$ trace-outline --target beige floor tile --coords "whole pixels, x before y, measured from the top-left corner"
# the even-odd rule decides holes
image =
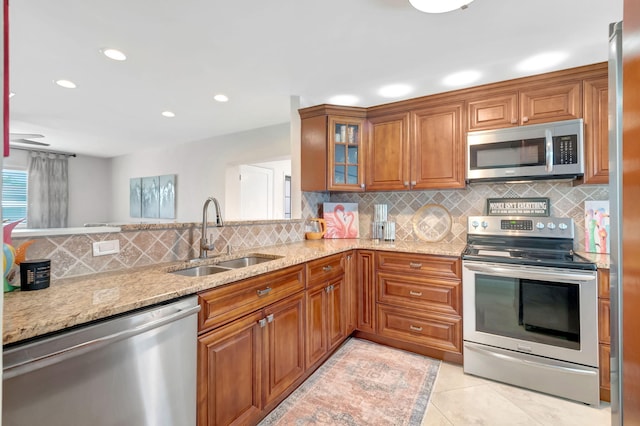
[[[420,426],[452,426],[452,423],[447,420],[444,416],[433,404],[429,403],[425,416]]]
[[[608,404],[601,405],[599,409],[580,403],[520,388],[499,383],[491,383],[490,385],[494,390],[507,399],[512,402],[540,423],[544,425],[555,426],[603,426],[610,425],[610,408]]]
[[[464,373],[461,365],[453,364],[442,362],[440,368],[434,390],[434,392],[443,392],[456,389],[460,389],[468,387],[481,385],[486,383],[486,381],[480,378],[470,375]]]
[[[485,384],[435,393],[432,397],[432,403],[454,426],[463,425],[510,426],[524,425],[528,426],[539,424],[523,410],[501,395],[489,385]]]

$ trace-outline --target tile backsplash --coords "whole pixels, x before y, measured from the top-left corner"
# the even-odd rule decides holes
[[[452,216],[451,232],[445,237],[444,242],[465,243],[467,216],[485,214],[486,198],[549,197],[551,205],[551,215],[574,218],[576,225],[576,249],[583,247],[585,230],[584,205],[585,200],[608,200],[608,187],[584,185],[574,187],[571,182],[542,182],[522,184],[475,184],[459,190],[346,193],[306,192],[302,194],[302,220],[280,221],[263,221],[243,223],[230,223],[221,228],[210,227],[209,231],[215,242],[215,253],[225,253],[228,245],[234,250],[256,249],[260,247],[299,241],[304,238],[304,220],[313,217],[321,217],[323,202],[348,202],[359,203],[360,238],[370,238],[375,204],[388,204],[388,220],[396,222],[396,240],[408,241],[417,240],[413,230],[412,220],[416,211],[426,204],[438,204],[446,208]],[[52,260],[52,275],[54,279],[125,269],[197,257],[200,237],[200,223],[143,226],[130,225],[124,226],[122,232],[116,233],[70,235],[33,238],[35,242],[28,250],[28,259],[46,258]],[[119,239],[121,253],[94,257],[92,251],[92,242]],[[14,238],[14,246],[19,245],[27,239]]]
[[[414,233],[412,220],[416,211],[426,204],[438,204],[446,208],[452,216],[452,226],[450,232],[443,241],[462,243],[466,242],[467,216],[486,214],[486,199],[494,198],[546,197],[550,199],[551,212],[552,216],[573,218],[576,224],[576,249],[583,247],[585,222],[584,217],[584,201],[589,200],[608,200],[608,185],[585,185],[575,186],[569,181],[543,181],[534,183],[497,183],[468,185],[465,189],[432,191],[379,192],[355,193],[331,193],[328,200],[325,193],[303,193],[303,212],[315,216],[320,215],[322,203],[327,201],[336,202],[350,202],[359,204],[360,232],[361,238],[371,238],[371,223],[375,204],[387,204],[389,221],[396,221],[396,240],[418,240]]]

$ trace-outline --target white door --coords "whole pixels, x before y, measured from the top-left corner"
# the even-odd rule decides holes
[[[273,219],[273,171],[270,169],[248,165],[240,165],[240,194],[241,208],[240,215],[242,220]]]

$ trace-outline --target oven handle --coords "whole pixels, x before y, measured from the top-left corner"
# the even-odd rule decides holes
[[[545,280],[550,280],[568,282],[587,282],[596,280],[596,275],[592,273],[580,273],[547,271],[538,269],[533,270],[529,268],[525,269],[490,265],[469,264],[465,264],[464,268],[477,272],[489,273],[494,275],[512,278],[523,278]]]
[[[550,369],[555,371],[560,370],[570,373],[581,375],[585,375],[592,376],[598,374],[596,371],[585,371],[585,370],[568,367],[555,365],[549,365],[542,363],[519,358],[501,353],[497,353],[489,350],[473,346],[465,345],[465,349],[480,353],[484,355],[516,363],[520,362],[521,363],[543,368]]]
[[[550,129],[545,129],[546,149],[546,161],[545,172],[552,172],[553,168],[553,159],[554,155],[553,148],[553,141],[552,134]]]

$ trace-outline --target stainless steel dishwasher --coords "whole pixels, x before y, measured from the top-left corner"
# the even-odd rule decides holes
[[[196,425],[196,377],[197,313],[200,309],[195,295],[169,303],[152,307],[97,322],[83,327],[5,349],[3,356],[3,391],[2,424],[6,426],[39,425],[60,426],[89,425],[154,425]]]

